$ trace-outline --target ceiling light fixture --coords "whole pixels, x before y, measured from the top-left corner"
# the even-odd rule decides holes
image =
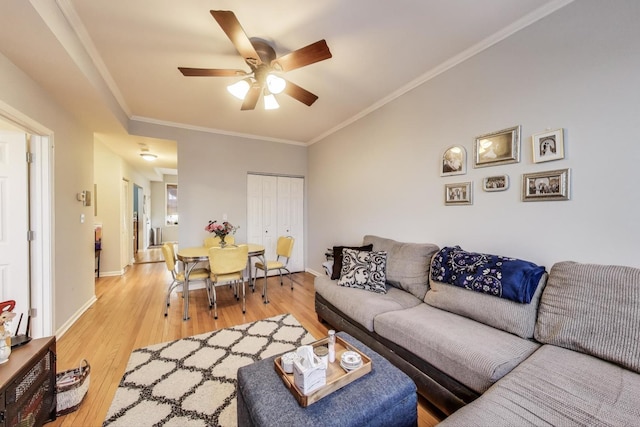
[[[157,159],[157,155],[150,153],[147,147],[141,144],[141,149],[142,153],[140,155],[144,160],[149,161],[149,162],[154,161]]]
[[[278,109],[279,105],[274,95],[273,94],[269,94],[264,96],[264,106],[265,110],[269,110]]]
[[[243,100],[251,87],[252,81],[249,77],[239,81],[227,87],[228,92],[238,99]]]
[[[266,81],[269,92],[273,94],[279,94],[285,89],[286,85],[286,80],[274,74],[267,74]]]

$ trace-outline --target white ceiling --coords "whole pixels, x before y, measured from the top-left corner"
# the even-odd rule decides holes
[[[147,121],[228,134],[238,134],[288,143],[309,144],[348,124],[441,72],[567,4],[571,0],[364,0],[304,2],[292,0],[202,0],[180,1],[136,0],[3,0],[0,4],[0,51],[88,125],[97,132],[97,137],[152,179],[160,176],[139,158],[141,142],[160,157],[154,167],[176,169],[176,142],[126,136],[128,120]],[[226,86],[239,79],[232,77],[184,77],[176,67],[249,69],[209,12],[213,9],[233,11],[249,37],[258,37],[272,42],[278,57],[324,38],[332,52],[333,58],[286,73],[286,78],[320,97],[311,108],[283,94],[278,96],[281,109],[268,111],[259,105],[254,111],[240,111],[241,102],[226,92]]]

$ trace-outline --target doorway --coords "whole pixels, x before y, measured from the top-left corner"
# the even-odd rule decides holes
[[[14,171],[4,171],[10,175],[9,181],[3,180],[6,185],[4,195],[9,196],[11,205],[10,214],[3,218],[5,230],[10,230],[11,234],[7,233],[2,236],[3,244],[10,249],[11,254],[3,254],[14,259],[11,263],[16,268],[11,272],[6,272],[2,285],[2,299],[16,299],[15,312],[23,314],[23,319],[18,333],[25,333],[26,317],[31,315],[30,325],[31,335],[36,338],[53,335],[53,329],[53,225],[52,219],[53,199],[53,155],[53,139],[50,131],[5,104],[0,103],[0,128],[3,132],[2,144],[6,150],[4,160]],[[24,193],[17,199],[13,196],[19,193]],[[1,204],[6,206],[7,200],[0,200]]]

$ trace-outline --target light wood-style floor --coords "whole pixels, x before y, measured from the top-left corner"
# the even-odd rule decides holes
[[[57,342],[57,370],[61,371],[78,366],[83,358],[88,360],[91,366],[90,388],[85,400],[77,411],[59,418],[47,426],[101,426],[119,383],[132,350],[142,347],[271,317],[279,314],[292,313],[315,338],[326,336],[328,326],[318,321],[314,310],[313,275],[306,273],[297,273],[293,275],[295,290],[291,291],[287,280],[282,288],[277,277],[269,278],[269,304],[263,304],[260,292],[262,281],[258,281],[255,294],[248,290],[246,314],[242,314],[240,302],[235,300],[230,289],[226,286],[218,287],[218,320],[214,319],[207,302],[206,291],[202,289],[191,291],[190,300],[190,320],[182,321],[182,293],[173,292],[167,318],[163,314],[165,293],[171,277],[163,262],[134,263],[123,276],[98,278],[95,282],[97,301]],[[434,426],[438,421],[420,401],[418,410],[420,426]],[[138,254],[139,260],[157,261],[157,251]]]

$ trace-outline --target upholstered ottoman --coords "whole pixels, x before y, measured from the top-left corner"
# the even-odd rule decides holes
[[[417,426],[417,400],[416,387],[411,379],[381,356],[348,334],[341,332],[337,334],[372,359],[372,371],[366,375],[305,408],[300,406],[274,369],[274,356],[239,369],[237,375],[237,410],[239,426],[369,426]]]

